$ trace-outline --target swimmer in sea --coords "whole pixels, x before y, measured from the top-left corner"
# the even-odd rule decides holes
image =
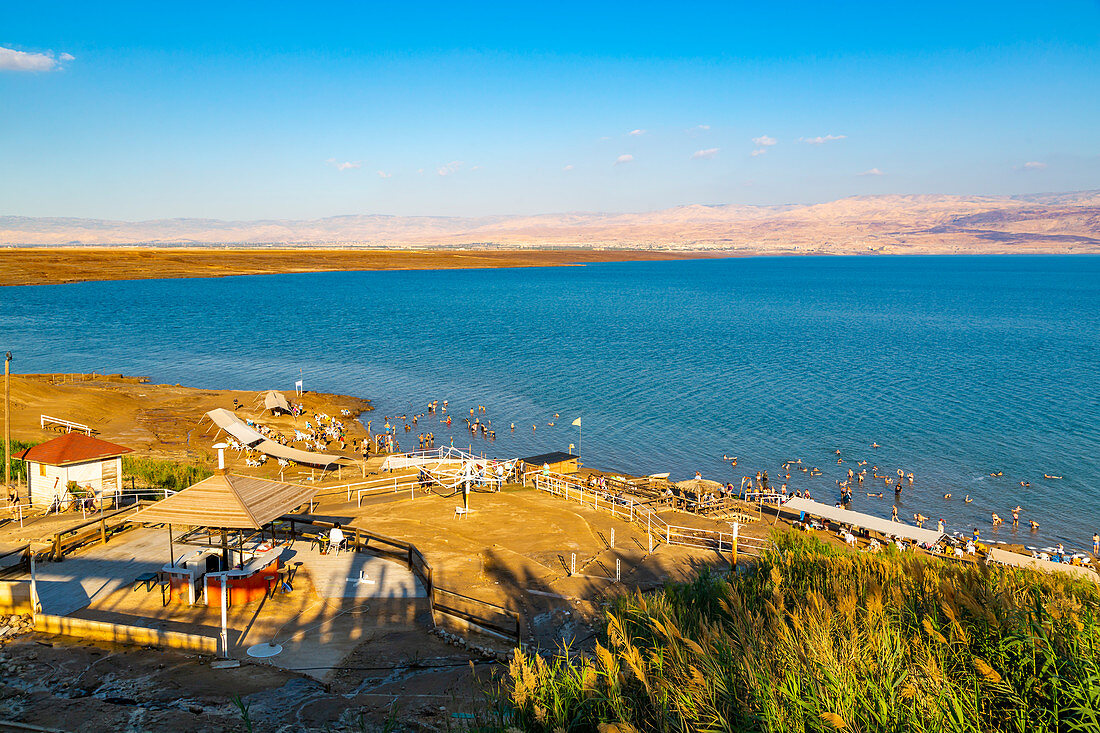
[[[896,505],[895,504],[892,508],[892,516],[891,521],[898,522],[898,510]]]
[[[1022,508],[1018,505],[1017,507],[1013,509],[1011,513],[1013,522],[1012,523],[1014,527],[1019,527],[1019,513]]]
[[[951,499],[952,495],[951,493],[946,493],[948,494],[944,494],[943,497],[945,499]]]
[[[973,501],[972,500],[969,496],[969,494],[966,494],[964,501],[966,503],[970,503]]]
[[[1036,521],[1032,520],[1030,520],[1030,530],[1033,532],[1038,530],[1039,526],[1039,525]]]
[[[1003,521],[996,512],[991,514],[992,523],[995,527],[1002,523]]]
[[[990,473],[989,476],[994,477],[999,477],[1003,475],[1003,472],[999,471],[994,473]]]
[[[878,448],[879,446],[880,445],[876,443],[878,442],[873,442],[871,445],[872,448]]]
[[[1025,481],[1021,481],[1020,484],[1023,487],[1028,488],[1031,486],[1030,482]]]
[[[1060,476],[1057,476],[1048,474],[1044,474],[1044,478],[1049,479],[1061,479],[1064,477]]]
[[[867,463],[867,461],[861,461],[857,464],[861,467],[866,465]]]

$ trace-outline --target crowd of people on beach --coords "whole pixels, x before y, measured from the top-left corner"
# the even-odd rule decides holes
[[[891,511],[891,521],[903,522],[899,512],[904,491],[913,489],[917,482],[914,471],[899,468],[894,471],[883,470],[877,464],[867,467],[868,460],[846,459],[838,448],[834,453],[837,465],[850,464],[844,476],[835,480],[838,495],[834,503],[834,507],[850,509],[854,502],[854,490],[864,489],[861,493],[871,499],[886,499],[889,491],[893,492]],[[780,464],[781,476],[784,480],[777,492],[769,488],[766,471],[757,473],[755,477],[747,475],[742,477],[743,495],[758,498],[765,495],[772,496],[781,503],[794,496],[812,498],[808,490],[789,490],[788,484],[792,479],[792,472],[814,477],[824,474],[820,468],[806,464],[800,458],[785,461]],[[1064,553],[1058,549],[1051,547],[1042,549],[1028,548],[1034,556],[1048,559],[1080,557],[1082,553]],[[937,529],[956,542],[964,542],[966,538],[962,533],[948,530],[946,520],[941,517],[936,523]],[[1014,530],[1021,527],[1022,506],[1018,505],[1007,512],[1011,518],[1011,526]],[[933,520],[921,512],[911,514],[913,524],[920,529]],[[990,525],[996,529],[1007,523],[996,511],[990,513]],[[1026,525],[1032,535],[1038,532],[1040,523],[1030,518]],[[1100,535],[1096,535],[1093,542],[1093,555],[1100,558]],[[739,459],[724,454],[722,459],[736,468]],[[882,481],[883,491],[865,489]],[[941,494],[944,501],[950,501],[953,497],[952,491]],[[1043,474],[1045,479],[1061,479],[1057,474]],[[989,472],[990,477],[1003,477],[1003,471]],[[971,504],[973,500],[967,493],[962,501],[966,504]],[[1030,486],[1030,481],[1022,480],[1020,486]],[[962,546],[961,551],[968,555],[968,549]],[[871,444],[872,449],[880,446],[876,442]],[[969,541],[976,541],[976,536]]]

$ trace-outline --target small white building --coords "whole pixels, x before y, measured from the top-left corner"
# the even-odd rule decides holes
[[[31,504],[49,506],[59,497],[63,502],[68,500],[68,482],[76,482],[83,490],[99,497],[105,494],[112,495],[121,489],[122,465],[121,456],[133,450],[76,432],[71,432],[46,442],[26,449],[13,457],[26,461],[29,499]]]

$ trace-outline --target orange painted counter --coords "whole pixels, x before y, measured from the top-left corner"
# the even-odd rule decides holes
[[[206,606],[219,606],[221,601],[222,585],[222,578],[225,578],[228,605],[240,604],[263,598],[276,581],[281,564],[282,548],[275,548],[254,556],[240,568],[219,572],[207,573],[204,577]]]

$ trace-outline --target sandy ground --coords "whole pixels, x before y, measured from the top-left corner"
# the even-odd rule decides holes
[[[295,419],[289,416],[274,417],[263,413],[262,404],[256,406],[257,392],[200,389],[174,385],[155,385],[142,382],[140,378],[117,375],[13,375],[11,379],[12,439],[39,442],[58,436],[57,432],[41,429],[40,415],[46,415],[85,424],[97,431],[96,437],[134,449],[138,455],[209,463],[212,467],[217,456],[210,448],[216,427],[207,433],[210,422],[198,422],[205,412],[219,407],[234,410],[234,399],[245,406],[237,412],[239,417],[256,419],[285,433],[294,431]],[[368,401],[352,397],[307,392],[301,399],[308,413],[319,412],[337,416],[346,408],[352,416],[341,418],[352,437],[361,438],[367,433],[356,417],[371,407]],[[297,401],[292,392],[284,392],[288,399]]]
[[[721,255],[696,253],[691,251],[667,252],[640,250],[426,250],[238,249],[84,248],[18,248],[0,250],[0,285],[32,285],[107,280],[206,277],[303,272],[338,271],[452,269],[554,266],[599,262],[684,259]]]
[[[296,542],[297,557],[304,561],[291,593],[233,607],[230,616],[232,655],[243,662],[239,670],[211,670],[208,659],[160,651],[89,646],[54,638],[31,641],[24,636],[0,650],[0,718],[74,731],[88,725],[119,730],[242,730],[244,722],[231,697],[240,694],[259,730],[342,730],[381,729],[392,714],[401,720],[400,730],[442,730],[461,726],[481,703],[486,675],[503,671],[501,665],[430,635],[425,599],[373,598],[365,609],[362,598],[325,598],[317,551]],[[660,544],[649,554],[647,531],[589,507],[518,486],[496,493],[473,493],[465,520],[453,515],[461,497],[421,494],[358,507],[353,503],[332,502],[317,507],[317,514],[340,519],[416,543],[432,565],[437,585],[514,609],[523,615],[526,641],[548,650],[564,642],[590,647],[605,602],[621,594],[655,587],[668,580],[688,579],[702,567],[725,568],[729,559],[710,552]],[[157,592],[133,591],[128,585],[96,598],[74,615],[217,636],[218,610],[172,603],[165,609]],[[287,651],[266,663],[247,658],[246,647],[276,636]],[[55,566],[60,570],[104,552],[93,547]],[[475,643],[498,652],[508,648],[502,642],[474,633]],[[111,542],[140,542],[141,536],[163,530],[135,530]],[[407,572],[399,562],[371,560],[392,565],[394,574]],[[623,583],[613,582],[618,559]],[[355,555],[351,562],[359,563],[370,555]],[[575,553],[577,573],[568,572]]]

